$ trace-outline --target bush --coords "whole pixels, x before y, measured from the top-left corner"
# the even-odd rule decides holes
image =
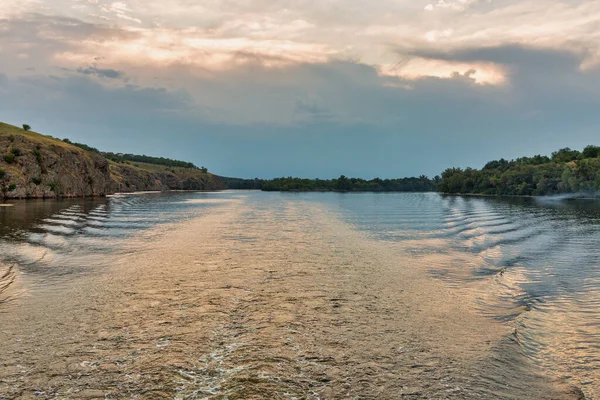
[[[8,187],[8,191],[14,191],[17,187],[15,183],[11,183]]]
[[[15,155],[17,157],[22,155],[22,153],[20,149],[18,148],[13,148],[11,151],[11,153]]]
[[[6,171],[4,169],[0,169],[0,179],[3,179],[6,174]]]
[[[37,162],[40,167],[42,175],[43,174],[47,174],[47,170],[43,164],[43,161],[40,149],[42,147],[40,146],[39,146],[32,150],[32,153],[35,155],[36,159]]]
[[[55,192],[58,186],[56,182],[52,182],[48,184],[50,185],[49,186],[51,191]]]
[[[23,128],[25,131],[29,131],[31,128],[32,127],[27,124],[23,124]]]
[[[33,179],[32,177],[32,183],[34,183],[36,185],[40,185],[42,181],[42,179],[38,177],[34,177]]]
[[[16,157],[13,153],[7,153],[9,154],[5,154],[3,158],[6,163],[11,164],[15,161]]]
[[[96,153],[100,153],[100,151],[99,150],[95,148],[82,143],[72,142],[71,144],[82,149],[87,151]]]

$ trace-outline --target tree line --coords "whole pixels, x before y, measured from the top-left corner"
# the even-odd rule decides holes
[[[188,168],[200,170],[207,172],[206,167],[197,167],[194,163],[162,157],[157,157],[142,155],[107,152],[102,152],[95,148],[82,143],[74,142],[67,138],[62,141],[64,142],[73,145],[87,151],[98,153],[106,158],[115,162],[123,163],[128,161],[131,162],[136,162],[173,167]]]
[[[157,157],[142,155],[114,153],[110,152],[102,152],[103,156],[108,159],[117,162],[123,162],[127,161],[132,162],[137,162],[149,164],[162,165],[170,167],[175,167],[195,169],[201,170],[207,172],[206,167],[198,167],[194,164],[190,162],[183,161],[162,157]]]
[[[326,180],[327,179],[311,179],[292,177],[284,177],[267,180],[261,179],[244,179],[223,177],[221,178],[230,189],[259,189],[265,191],[346,191],[359,192],[363,191],[378,192],[424,192],[435,191],[437,183],[440,181],[440,177],[430,179],[424,175],[417,177],[393,179],[384,179],[376,178],[369,180],[358,178],[350,178],[342,175],[338,178]]]
[[[600,147],[589,145],[582,151],[565,148],[553,152],[550,157],[542,155],[518,158],[510,161],[503,159],[490,161],[480,170],[469,168],[448,168],[442,173],[441,180],[437,187],[438,191],[445,193],[470,194],[537,196],[567,193],[577,193],[596,194],[600,193]]]

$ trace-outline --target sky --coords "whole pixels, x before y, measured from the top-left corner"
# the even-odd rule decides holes
[[[488,160],[549,153],[564,146],[580,149],[589,144],[600,145],[600,0],[169,0],[0,0],[0,121],[19,125],[26,123],[38,132],[85,143],[103,150],[169,157],[191,161],[221,175],[243,177],[295,176],[329,178],[342,174],[365,178],[435,175],[449,167],[480,167]]]

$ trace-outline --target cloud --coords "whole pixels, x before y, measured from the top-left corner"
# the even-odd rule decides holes
[[[463,58],[509,62],[522,51],[527,54],[525,66],[540,65],[538,59],[557,65],[557,70],[547,76],[532,67],[511,69],[514,86],[477,85],[469,72],[444,79],[428,77],[411,80],[382,75],[372,66],[350,61],[331,61],[326,63],[292,65],[274,70],[260,65],[227,71],[215,76],[197,76],[193,67],[175,66],[163,73],[178,79],[165,86],[144,87],[114,79],[93,79],[94,75],[65,72],[60,76],[7,77],[6,94],[12,102],[2,109],[3,118],[16,123],[25,120],[55,136],[70,137],[102,149],[136,152],[190,159],[225,175],[249,176],[295,175],[327,177],[342,174],[367,177],[436,174],[449,165],[477,166],[489,159],[547,152],[566,146],[579,148],[592,142],[600,125],[596,111],[600,106],[600,77],[579,69],[573,54],[499,48],[445,55],[448,59]],[[563,77],[559,86],[554,82],[555,72]]]
[[[438,0],[438,2],[434,4],[429,4],[423,8],[427,11],[432,11],[436,9],[448,9],[456,11],[462,11],[477,3],[479,0],[458,0],[454,1]]]
[[[123,2],[114,2],[108,5],[101,5],[100,10],[106,13],[112,13],[118,18],[128,21],[132,21],[141,24],[142,21],[129,15],[131,10],[127,4]]]
[[[112,79],[116,79],[123,78],[124,74],[122,72],[112,69],[105,69],[99,68],[92,66],[84,68],[77,68],[77,72],[87,75],[93,75],[99,77],[107,78]]]

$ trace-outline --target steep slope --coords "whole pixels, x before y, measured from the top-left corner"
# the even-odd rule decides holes
[[[85,151],[56,139],[20,129],[0,122],[0,182],[1,192],[0,197],[12,198],[67,197],[106,195],[110,181],[109,162],[99,154]]]
[[[116,163],[108,160],[98,152],[86,150],[52,137],[21,129],[4,123],[0,123],[0,199],[15,198],[44,198],[67,197],[102,196],[116,192],[128,192],[144,190],[211,190],[224,189],[225,185],[219,178],[209,173],[194,168],[176,168],[140,163]]]
[[[226,186],[219,177],[212,174],[203,172],[199,170],[190,168],[172,167],[151,164],[132,162],[125,164],[110,161],[109,168],[110,169],[111,181],[110,192],[123,192],[153,190],[211,190],[226,189]]]

